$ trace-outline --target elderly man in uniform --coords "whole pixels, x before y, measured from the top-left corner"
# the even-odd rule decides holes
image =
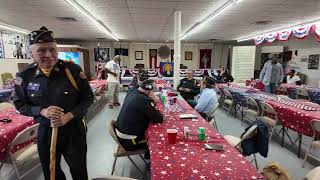
[[[147,146],[144,134],[150,122],[161,123],[163,122],[163,116],[155,107],[156,102],[149,97],[152,92],[154,85],[153,80],[148,80],[148,79],[139,84],[139,88],[133,93],[128,94],[123,104],[115,124],[116,130],[116,134],[121,145],[127,150],[134,150],[148,147]]]
[[[15,85],[15,92],[14,103],[18,111],[22,114],[28,116],[33,116],[40,125],[39,127],[37,141],[39,155],[45,179],[50,180],[50,141],[52,132],[52,128],[59,128],[56,150],[56,180],[64,180],[66,178],[60,166],[61,155],[63,155],[69,167],[73,179],[82,180],[87,180],[88,178],[86,163],[87,144],[86,143],[86,130],[83,118],[86,114],[88,108],[93,102],[94,96],[87,79],[79,66],[71,62],[66,62],[58,59],[58,50],[53,36],[53,32],[48,30],[45,26],[39,29],[34,31],[29,34],[29,42],[31,46],[32,57],[35,63],[31,64],[21,72],[17,74]]]
[[[190,70],[190,68],[187,72],[187,77],[181,80],[179,85],[178,85],[177,89],[180,93],[180,94],[189,104],[193,104],[194,102],[194,97],[200,93],[200,86],[198,82],[198,81],[193,78],[194,74],[193,70]]]

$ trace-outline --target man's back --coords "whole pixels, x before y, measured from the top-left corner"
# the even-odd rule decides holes
[[[139,137],[140,137],[144,136],[144,132],[147,128],[150,121],[161,123],[163,121],[163,117],[161,113],[155,109],[151,100],[147,95],[142,92],[138,91],[140,90],[136,90],[132,93],[128,94],[123,104],[119,114],[115,125],[118,130],[122,133],[130,135],[135,135]]]

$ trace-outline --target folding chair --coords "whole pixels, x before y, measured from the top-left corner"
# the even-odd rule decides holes
[[[309,96],[307,91],[305,89],[299,88],[297,89],[296,90],[296,99],[304,99],[309,100]]]
[[[36,168],[41,165],[39,160],[38,153],[37,144],[35,143],[31,143],[27,145],[21,149],[15,152],[13,152],[14,148],[17,146],[27,142],[31,142],[31,141],[36,139],[38,132],[38,128],[39,124],[35,124],[35,125],[29,127],[20,132],[14,139],[10,145],[8,152],[9,158],[7,158],[7,162],[5,163],[10,163],[13,165],[16,175],[19,180],[23,178],[24,176],[28,174]],[[24,164],[28,162],[35,162],[36,164],[35,166],[31,168],[26,172],[24,173],[20,173],[21,168],[26,165]]]
[[[230,112],[232,108],[233,104],[233,97],[229,90],[225,89],[223,89],[224,98],[223,103],[223,107],[221,108],[228,110]]]
[[[148,165],[144,158],[140,155],[145,153],[145,149],[138,150],[132,151],[126,151],[119,142],[116,135],[115,131],[115,127],[114,126],[115,122],[116,121],[112,120],[108,122],[108,130],[112,138],[114,139],[118,146],[116,152],[113,154],[115,158],[113,163],[111,175],[113,175],[117,159],[119,157],[127,156],[128,158],[138,170],[142,175],[144,175],[143,171],[140,169],[130,156],[135,155],[139,155],[139,157],[143,160],[147,167]]]
[[[246,108],[243,109],[243,119],[248,121],[251,122],[255,121],[258,115],[259,115],[260,109],[258,104],[254,99],[250,97],[246,97]],[[253,118],[255,120],[252,120]],[[250,119],[251,117],[252,119]]]
[[[289,94],[287,88],[283,87],[284,86],[279,86],[277,89],[277,94],[280,95],[288,95]]]
[[[15,106],[10,103],[6,102],[2,102],[4,103],[0,103],[0,111],[3,110],[7,109],[8,108],[15,108]]]
[[[313,168],[312,170],[307,173],[303,180],[319,180],[320,178],[320,166]]]
[[[249,138],[251,138],[257,135],[257,125],[253,125],[255,126],[250,127],[241,138],[229,135],[224,136],[224,137],[227,141],[230,144],[234,147],[240,152],[242,152],[241,147],[242,146],[240,146],[243,141]],[[253,155],[254,159],[253,159],[255,163],[257,169],[259,169],[255,153]]]
[[[210,113],[208,114],[207,119],[207,120],[211,126],[215,128],[218,133],[218,128],[215,117],[215,113],[219,106],[219,103],[216,103]]]
[[[305,155],[302,167],[304,167],[306,161],[308,156],[309,156],[317,160],[318,161],[320,161],[320,159],[315,157],[316,156],[311,155],[310,152],[312,147],[315,147],[320,149],[320,140],[317,138],[319,138],[320,128],[320,120],[318,119],[314,119],[310,121],[311,125],[312,128],[314,133],[313,136],[314,141],[312,142],[311,142]]]

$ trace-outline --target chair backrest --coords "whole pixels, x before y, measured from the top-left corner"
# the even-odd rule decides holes
[[[119,146],[123,149],[124,149],[120,143],[119,142],[116,135],[115,130],[115,125],[114,127],[115,121],[113,120],[109,121],[108,122],[108,127],[107,127],[109,132],[111,136]]]
[[[7,80],[13,79],[13,75],[11,73],[7,72],[3,73],[2,72],[1,76],[3,83]]]
[[[246,97],[246,103],[248,106],[248,108],[253,109],[250,107],[254,107],[258,110],[259,110],[259,106],[257,102],[251,97]]]
[[[288,95],[288,93],[287,88],[283,87],[284,86],[279,86],[277,90],[279,95],[280,94]]]
[[[310,121],[312,129],[313,129],[314,133],[315,134],[320,133],[320,120],[318,119],[314,119]]]
[[[303,98],[309,99],[309,97],[308,92],[304,89],[299,88],[297,89],[296,90],[296,97],[297,99],[302,97]]]
[[[252,126],[245,132],[241,138],[241,141],[234,147],[238,147],[243,141],[256,135],[257,133],[257,125],[254,125]]]
[[[38,123],[33,125],[29,127],[28,127],[19,133],[17,135],[14,139],[10,145],[10,152],[12,151],[15,146],[32,140],[36,139],[38,133],[38,129],[39,125]]]
[[[15,108],[15,106],[10,103],[6,102],[2,102],[4,103],[0,103],[0,111],[8,108]]]
[[[229,90],[225,89],[223,89],[223,92],[226,98],[229,99],[233,100],[233,97]]]
[[[208,117],[211,119],[213,116],[214,118],[215,112],[218,108],[219,107],[219,103],[216,103],[211,111],[208,115]]]
[[[265,102],[260,101],[262,102],[260,102],[260,107],[262,112],[262,116],[269,115],[271,114],[275,116],[276,118],[277,116],[277,114],[273,107],[269,104]]]

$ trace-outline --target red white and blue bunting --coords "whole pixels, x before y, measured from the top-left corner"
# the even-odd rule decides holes
[[[292,29],[285,30],[280,32],[274,32],[261,35],[259,35],[253,38],[256,45],[259,45],[266,41],[267,43],[271,43],[275,41],[276,40],[283,41],[287,41],[291,38],[290,37],[294,36],[299,39],[303,39],[307,37],[312,33],[314,32],[315,35],[317,40],[320,42],[320,24],[316,24],[318,25],[303,25],[299,27]]]

